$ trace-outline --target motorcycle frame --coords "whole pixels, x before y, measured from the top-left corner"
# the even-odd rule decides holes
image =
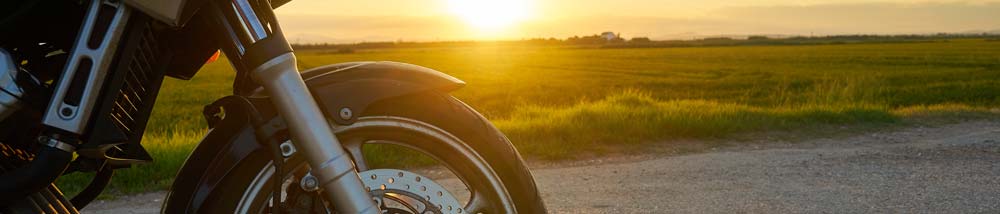
[[[82,134],[86,129],[104,82],[107,78],[118,44],[124,31],[131,12],[130,8],[120,3],[101,0],[93,0],[88,5],[88,10],[72,51],[61,75],[61,80],[55,89],[54,93],[43,120],[43,124],[74,134]],[[106,30],[102,31],[96,27],[102,18],[111,18],[106,24]],[[100,17],[109,15],[110,17]]]

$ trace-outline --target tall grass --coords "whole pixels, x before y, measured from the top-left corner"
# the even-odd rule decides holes
[[[821,105],[811,104],[781,107],[758,107],[741,104],[702,100],[660,100],[653,98],[650,93],[628,90],[599,101],[582,103],[566,108],[531,106],[522,107],[508,118],[494,121],[495,125],[504,132],[519,149],[528,156],[548,158],[567,158],[583,152],[599,152],[610,145],[631,144],[680,138],[721,138],[746,132],[803,129],[820,126],[872,124],[894,124],[908,118],[921,117],[969,117],[995,115],[997,111],[958,104],[919,106],[896,109],[878,105],[846,103],[834,105]]]

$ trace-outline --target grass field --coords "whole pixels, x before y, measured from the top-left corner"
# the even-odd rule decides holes
[[[713,139],[760,131],[795,131],[831,127],[882,127],[924,118],[974,118],[993,117],[1000,106],[1000,43],[974,39],[941,42],[877,44],[621,49],[482,45],[477,47],[390,49],[361,50],[346,54],[323,51],[298,52],[299,66],[304,69],[337,62],[383,60],[406,62],[437,69],[466,81],[468,86],[452,94],[480,111],[500,128],[528,158],[545,159],[571,158],[579,154],[600,154],[610,147],[676,139]],[[112,188],[120,194],[164,189],[205,128],[200,112],[205,104],[230,93],[233,72],[225,61],[206,65],[193,81],[166,80],[143,144],[154,154],[156,162],[117,172]],[[75,175],[63,178],[58,182],[70,192],[79,188],[86,176]]]

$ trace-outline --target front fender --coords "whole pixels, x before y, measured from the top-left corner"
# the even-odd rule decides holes
[[[353,123],[359,115],[363,114],[367,106],[378,101],[395,97],[429,91],[449,92],[465,86],[465,82],[435,70],[420,66],[410,64],[394,62],[354,62],[330,65],[312,69],[303,73],[303,78],[326,115],[337,123],[343,125],[347,125]]]
[[[268,129],[254,124],[260,124],[269,120],[267,115],[274,115],[265,93],[261,92],[248,97],[225,97],[206,108],[206,118],[216,114],[219,107],[223,108],[226,115],[222,118],[208,118],[211,128],[208,134],[190,155],[174,181],[163,208],[163,213],[197,213],[204,206],[211,206],[204,203],[207,198],[218,196],[231,196],[233,190],[224,190],[215,188],[239,163],[251,154],[268,154],[260,151],[267,148],[258,143],[256,135],[262,129]],[[463,87],[465,82],[429,68],[409,64],[393,62],[353,62],[323,66],[305,71],[302,75],[311,92],[326,115],[338,124],[346,125],[354,122],[357,116],[362,115],[368,105],[385,99],[430,91],[448,92]],[[348,113],[341,115],[345,108]]]

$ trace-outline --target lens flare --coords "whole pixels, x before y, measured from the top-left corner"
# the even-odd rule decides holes
[[[449,9],[454,14],[465,22],[474,27],[484,30],[494,30],[504,28],[518,23],[528,18],[530,14],[532,0],[448,0]]]

